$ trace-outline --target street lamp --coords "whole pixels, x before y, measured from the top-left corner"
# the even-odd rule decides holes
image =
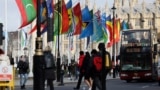
[[[59,45],[59,41],[60,27],[59,22],[60,18],[58,14],[58,47],[57,60],[57,82],[61,81],[60,80],[61,73],[60,75],[61,70],[60,63],[61,61],[60,56]],[[60,4],[61,6],[60,1],[61,0],[58,0],[58,10],[60,13],[61,9],[60,11]]]
[[[115,37],[114,39],[115,35],[115,33],[114,35],[115,31],[114,29],[116,28],[114,28],[115,24],[115,12],[116,8],[113,4],[113,7],[111,8],[113,11],[113,44],[115,41]],[[116,56],[115,55],[116,51],[115,46],[116,48],[116,42],[113,46],[113,51],[114,57],[112,57],[112,61],[114,58],[114,66],[115,64],[116,66]],[[116,77],[115,72],[115,65],[113,69],[113,78],[115,78]]]
[[[44,79],[45,81],[44,76],[44,64],[45,64],[43,52],[42,47],[43,45],[41,35],[41,28],[40,30],[41,25],[41,21],[40,8],[41,8],[40,4],[41,0],[37,0],[37,24],[36,22],[37,26],[37,35],[35,43],[35,55],[33,57],[33,76],[34,74],[33,83],[33,90],[44,90]]]

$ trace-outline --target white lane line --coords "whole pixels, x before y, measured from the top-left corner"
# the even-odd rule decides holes
[[[150,87],[148,85],[146,86],[142,86],[142,88],[145,88]]]

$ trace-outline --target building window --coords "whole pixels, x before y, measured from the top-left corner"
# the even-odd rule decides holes
[[[140,19],[136,19],[135,22],[135,26],[140,26]]]
[[[64,44],[64,49],[67,49],[68,48],[68,44]]]
[[[153,25],[153,21],[154,20],[150,19],[148,21],[148,26],[152,26]]]

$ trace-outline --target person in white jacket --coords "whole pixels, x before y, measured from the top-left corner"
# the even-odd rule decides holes
[[[6,55],[5,54],[3,50],[1,48],[0,51],[0,65],[10,65],[10,61],[8,56]]]

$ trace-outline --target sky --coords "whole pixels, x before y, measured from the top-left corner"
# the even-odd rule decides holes
[[[21,18],[19,10],[15,1],[16,0],[0,0],[0,23],[3,23],[3,30],[5,30],[9,32],[17,31],[21,23]],[[111,6],[112,8],[114,0],[89,0],[89,2],[91,5],[92,6],[95,1],[96,4],[98,9],[99,8],[103,8],[105,6],[106,2],[110,8]],[[73,4],[77,3],[79,1],[84,4],[85,2],[85,0],[72,0]],[[156,0],[144,0],[146,3],[152,3]],[[26,29],[31,26],[27,26],[23,29]],[[143,0],[140,0],[139,1],[139,3],[142,3]]]

